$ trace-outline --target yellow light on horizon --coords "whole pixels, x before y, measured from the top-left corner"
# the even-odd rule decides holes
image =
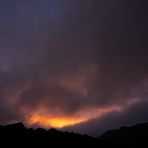
[[[30,126],[36,125],[39,126],[46,128],[51,128],[49,127],[58,128],[62,128],[66,126],[69,126],[81,123],[95,118],[98,117],[98,118],[105,114],[105,113],[113,111],[119,111],[123,108],[118,107],[114,106],[116,107],[104,108],[90,108],[86,110],[82,111],[75,115],[70,117],[71,116],[63,116],[65,115],[60,116],[54,115],[47,112],[45,111],[47,110],[42,109],[35,112],[26,117],[26,121],[25,123]],[[26,115],[28,114],[27,110],[26,112]]]
[[[31,125],[36,124],[40,126],[42,126],[46,128],[52,127],[55,128],[63,128],[65,126],[73,125],[79,123],[86,121],[87,120],[83,118],[82,120],[82,118],[76,119],[78,118],[63,117],[46,117],[48,116],[39,115],[35,114],[37,115],[32,115],[32,116],[28,118],[27,123],[27,124]]]

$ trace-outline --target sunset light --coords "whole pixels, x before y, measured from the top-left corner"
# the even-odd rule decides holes
[[[119,111],[123,109],[121,107],[113,106],[114,107],[106,108],[88,108],[74,115],[69,116],[63,115],[55,115],[51,113],[49,113],[46,109],[42,108],[38,109],[38,111],[34,112],[26,117],[26,124],[30,126],[38,126],[46,128],[51,128],[49,127],[58,128],[62,128],[66,126],[69,126],[77,124],[88,121],[88,120],[93,119],[97,117],[100,117],[105,114],[112,111]],[[28,114],[28,113],[27,109],[25,112],[27,112],[24,114]]]
[[[86,119],[82,118],[84,119],[78,118],[79,119],[64,117],[59,117],[59,118],[57,117],[53,118],[55,117],[51,117],[39,115],[34,115],[30,117],[27,122],[29,125],[38,124],[36,125],[42,126],[46,128],[50,127],[59,128],[63,128],[61,127],[72,125],[86,121]]]

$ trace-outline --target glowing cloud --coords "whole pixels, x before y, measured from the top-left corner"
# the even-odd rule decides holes
[[[83,110],[72,116],[68,116],[62,115],[60,116],[51,114],[45,110],[44,109],[40,109],[40,111],[35,112],[30,115],[26,117],[26,124],[30,126],[37,125],[35,126],[40,126],[46,128],[52,127],[55,128],[62,128],[66,126],[69,126],[84,122],[85,122],[98,116],[100,116],[100,117],[104,114],[111,111],[116,110],[121,110],[121,108],[117,107],[112,107],[110,108],[104,108],[100,109],[95,108],[91,108],[84,110]]]
[[[51,117],[39,115],[35,114],[37,115],[33,115],[28,119],[27,124],[31,125],[36,124],[43,127],[47,128],[51,127],[58,128],[63,128],[61,127],[72,125],[83,122],[84,121],[86,120],[84,119],[78,119],[80,118],[76,119],[75,118],[59,117]]]

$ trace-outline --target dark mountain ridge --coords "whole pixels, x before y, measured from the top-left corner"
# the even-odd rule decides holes
[[[129,148],[137,148],[148,147],[148,123],[141,123],[143,124],[138,124],[133,126],[127,127],[121,127],[121,128],[117,130],[118,129],[108,131],[103,134],[103,135],[98,138],[99,142],[103,144],[106,147],[112,146],[112,147]]]
[[[81,145],[79,146],[84,146],[93,145],[91,144],[95,143],[96,139],[91,137],[87,135],[82,135],[71,132],[62,132],[52,128],[48,130],[43,129],[41,128],[35,129],[31,128],[27,129],[24,125],[23,123],[17,123],[13,124],[4,126],[0,126],[0,145],[5,145],[10,146],[8,145],[15,146],[31,146],[29,145],[36,146],[41,146],[39,147],[46,146],[61,146],[59,147],[63,146],[68,147]]]
[[[23,123],[17,123],[13,124],[4,126],[0,126],[0,147],[8,146],[9,147],[14,147],[12,146],[19,147],[27,147],[31,146],[42,147],[81,147],[88,147],[109,148],[115,147],[122,148],[137,148],[148,147],[148,123],[139,124],[129,127],[121,127],[120,129],[116,130],[112,130],[108,131],[101,136],[97,138],[91,137],[92,136],[78,134],[71,132],[62,132],[52,128],[52,129],[47,130],[40,128],[36,129],[30,128],[26,128]]]

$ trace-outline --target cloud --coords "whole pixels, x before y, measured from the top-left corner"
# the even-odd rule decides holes
[[[128,126],[135,125],[135,124],[147,122],[148,120],[146,113],[148,111],[147,107],[148,103],[147,101],[145,102],[135,103],[135,104],[121,111],[112,111],[105,114],[100,117],[98,117],[87,122],[82,123],[74,125],[75,126],[64,127],[63,130],[70,131],[74,131],[80,133],[87,134],[98,137],[99,136],[108,130],[117,129],[123,126]]]
[[[0,1],[0,13],[1,17],[0,32],[0,99],[1,114],[6,118],[0,117],[0,123],[4,123],[21,120],[26,121],[28,117],[40,111],[51,117],[63,116],[77,118],[85,118],[85,121],[100,115],[104,112],[112,113],[114,109],[127,108],[131,102],[137,101],[142,102],[147,100],[147,93],[146,88],[148,75],[147,64],[147,46],[147,23],[146,14],[147,10],[144,6],[148,3],[137,0],[132,2],[125,1],[123,2],[116,0],[105,2],[101,0],[86,1],[82,0],[68,1],[69,0],[43,1],[21,1],[16,0],[12,2],[8,0],[4,1]],[[139,116],[136,120],[139,121]]]

